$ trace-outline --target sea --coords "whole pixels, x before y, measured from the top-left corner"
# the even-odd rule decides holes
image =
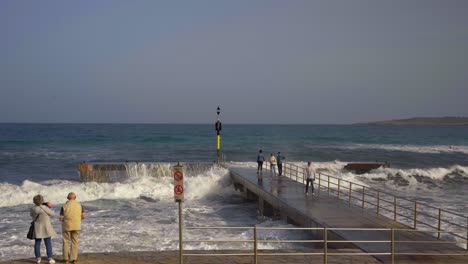
[[[213,124],[15,124],[1,123],[0,131],[0,261],[33,257],[33,242],[25,238],[31,220],[29,212],[34,194],[42,194],[46,200],[52,202],[57,213],[71,191],[76,193],[87,214],[80,239],[80,252],[153,251],[174,250],[178,248],[178,208],[173,197],[173,178],[140,167],[156,166],[168,170],[178,162],[194,162],[211,163],[216,160],[216,132]],[[468,211],[468,126],[364,125],[255,125],[223,124],[221,135],[221,150],[228,164],[253,168],[258,150],[263,149],[266,154],[281,152],[288,162],[303,166],[310,160],[318,171],[367,186],[391,192],[403,197],[466,215]],[[293,227],[282,220],[259,216],[255,202],[245,200],[241,194],[235,191],[225,168],[215,166],[203,172],[186,175],[185,200],[182,205],[184,226]],[[81,162],[126,163],[131,176],[121,181],[102,183],[80,181],[78,166]],[[184,239],[252,239],[252,230],[224,230],[208,231],[187,230]],[[376,161],[389,163],[391,168],[381,168],[362,175],[343,170],[346,163]],[[251,246],[241,243],[186,243],[184,249],[233,249]],[[262,235],[269,239],[300,239],[307,235],[303,232],[272,230]],[[54,255],[61,255],[61,236],[56,234],[53,238]],[[60,234],[61,227],[57,216],[51,220],[55,229]],[[276,244],[263,244],[261,248],[288,247]]]

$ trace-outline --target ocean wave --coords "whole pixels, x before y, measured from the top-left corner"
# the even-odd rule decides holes
[[[394,151],[410,152],[419,153],[432,154],[455,153],[468,154],[468,146],[462,145],[430,145],[426,146],[416,145],[410,145],[388,144],[352,144],[346,145],[337,145],[336,148],[343,149],[348,149],[352,150],[359,149],[377,149],[381,150]]]
[[[86,182],[79,182],[63,180],[57,180],[42,182],[39,183],[27,180],[23,181],[21,185],[17,185],[6,183],[0,184],[0,207],[9,207],[24,204],[32,204],[32,199],[36,194],[40,194],[44,196],[46,200],[56,204],[60,204],[66,201],[67,194],[72,191],[76,193],[80,201],[86,202],[101,199],[135,199],[141,197],[146,197],[155,200],[168,200],[173,198],[173,181],[172,177],[153,177],[141,175],[141,177],[131,177],[124,182],[108,183]],[[229,187],[230,183],[226,169],[215,167],[201,174],[185,177],[184,185],[186,192],[185,199],[192,200],[202,199],[221,192],[227,193],[234,192],[233,188]]]
[[[331,162],[313,162],[312,164],[317,173],[334,177],[366,186],[374,185],[374,187],[379,185],[379,183],[393,184],[397,186],[407,186],[420,188],[423,184],[430,187],[441,186],[447,184],[463,186],[468,184],[468,167],[464,166],[456,165],[445,168],[441,167],[431,168],[413,168],[409,169],[393,168],[382,168],[376,169],[364,174],[357,174],[352,171],[345,170],[344,167],[347,163],[342,161],[335,161]],[[254,162],[233,162],[232,164],[243,167],[256,168],[257,164]],[[295,161],[290,163],[305,169],[307,162],[303,161]]]
[[[42,151],[8,151],[0,152],[0,157],[13,158],[37,158],[58,159],[76,159],[77,155],[75,153],[71,152],[48,151],[47,151],[46,150]]]

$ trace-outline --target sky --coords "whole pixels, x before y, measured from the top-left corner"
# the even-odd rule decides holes
[[[105,123],[212,123],[216,118],[216,106],[221,106],[221,120],[225,123],[258,124],[337,124],[428,116],[468,116],[468,1],[399,0],[387,1],[335,0],[313,1],[238,0],[234,1],[45,1],[1,0],[0,5],[0,122]]]

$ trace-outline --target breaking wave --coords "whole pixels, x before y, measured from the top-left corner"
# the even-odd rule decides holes
[[[342,145],[336,146],[337,148],[354,150],[359,149],[375,149],[393,151],[411,152],[418,153],[432,154],[455,153],[468,154],[468,146],[462,145],[426,145],[428,146],[420,145],[409,145],[387,144],[347,144]]]
[[[80,182],[64,180],[53,180],[41,182],[35,182],[28,180],[23,181],[21,185],[17,185],[6,183],[0,184],[0,207],[7,207],[25,204],[32,204],[32,197],[37,194],[41,194],[49,201],[55,204],[63,203],[68,193],[74,191],[82,202],[91,201],[102,199],[133,199],[141,197],[157,200],[170,200],[173,196],[173,181],[172,177],[154,177],[150,175],[139,174],[137,169],[131,172],[132,176],[123,182],[106,183],[88,182]],[[212,167],[204,172],[186,177],[185,186],[186,194],[185,198],[193,200],[202,199],[220,191],[227,192],[234,192],[229,186],[228,170],[217,167]]]

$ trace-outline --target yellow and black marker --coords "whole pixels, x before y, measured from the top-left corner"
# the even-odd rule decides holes
[[[222,129],[222,124],[219,118],[220,111],[220,107],[218,105],[217,110],[217,120],[215,124],[215,129],[217,132],[217,162],[219,165],[220,157],[220,132]]]

